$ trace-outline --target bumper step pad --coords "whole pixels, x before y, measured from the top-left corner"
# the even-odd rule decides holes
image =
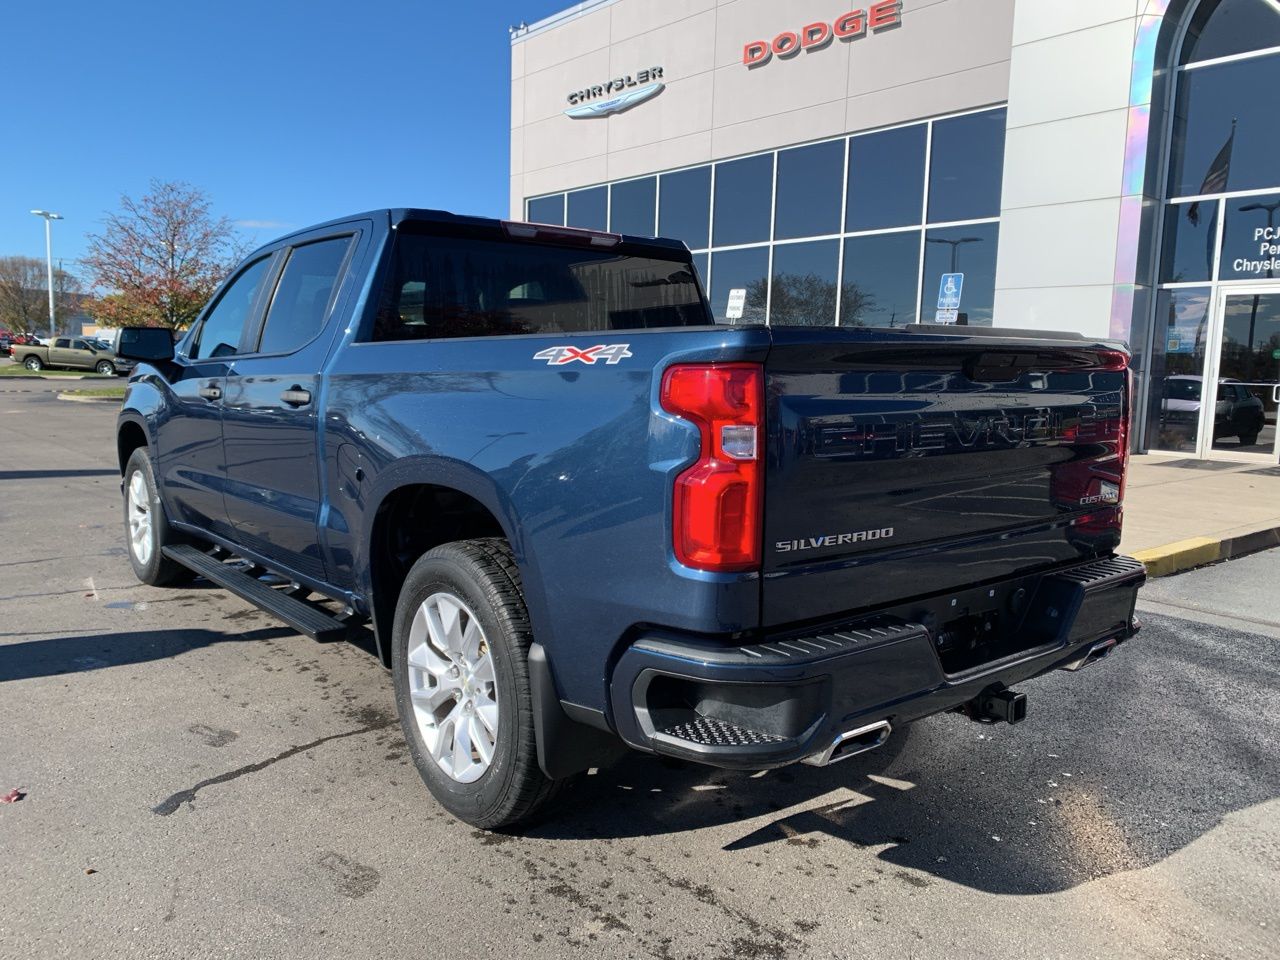
[[[725,721],[710,717],[699,716],[692,720],[671,726],[660,732],[664,735],[698,745],[718,747],[737,747],[786,742],[785,738],[744,727]]]

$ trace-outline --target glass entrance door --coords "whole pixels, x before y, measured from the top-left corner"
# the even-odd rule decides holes
[[[1208,358],[1207,381],[1213,389],[1199,391],[1199,433],[1202,455],[1213,459],[1277,461],[1280,451],[1277,439],[1277,410],[1280,405],[1280,285],[1245,289],[1221,288],[1209,341],[1216,346]],[[1200,384],[1187,384],[1193,389]]]

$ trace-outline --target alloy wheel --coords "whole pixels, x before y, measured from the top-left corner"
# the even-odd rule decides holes
[[[149,492],[142,471],[136,469],[130,478],[127,494],[127,513],[131,551],[139,564],[145,567],[150,560],[153,548],[152,535],[152,521]]]
[[[492,651],[482,626],[471,609],[458,597],[445,591],[428,595],[414,615],[408,642],[408,681],[415,719],[432,760],[452,779],[461,783],[473,783],[487,771],[493,760],[497,740],[499,709]]]

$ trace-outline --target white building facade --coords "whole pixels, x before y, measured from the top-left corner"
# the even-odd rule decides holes
[[[1196,458],[1277,462],[1276,412],[1280,396],[1280,0],[844,0],[589,0],[512,34],[511,214],[516,218],[684,240],[693,252],[718,321],[885,327],[932,321],[1071,331],[1127,341],[1134,353],[1141,400],[1136,426],[1140,448]]]

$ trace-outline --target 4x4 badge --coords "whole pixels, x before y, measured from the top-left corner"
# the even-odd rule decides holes
[[[556,346],[545,349],[533,355],[533,359],[544,360],[550,365],[563,365],[577,361],[593,366],[598,360],[603,360],[609,365],[616,365],[623,359],[633,356],[628,344],[602,344],[584,348],[569,346]]]

